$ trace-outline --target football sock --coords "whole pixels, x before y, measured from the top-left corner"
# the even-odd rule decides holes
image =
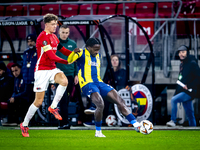
[[[101,129],[101,127],[102,121],[98,122],[95,121],[95,126],[97,131],[100,131]]]
[[[32,103],[29,108],[24,120],[22,125],[24,126],[28,126],[29,123],[36,111],[37,111],[38,107],[37,107]]]
[[[136,123],[137,122],[136,119],[133,114],[130,114],[126,116],[126,119],[132,124]]]
[[[52,103],[51,106],[52,109],[55,109],[57,106],[65,91],[67,87],[68,86],[65,86],[59,85],[56,90],[56,93]]]

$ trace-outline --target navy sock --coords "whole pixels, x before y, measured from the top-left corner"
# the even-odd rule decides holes
[[[98,122],[95,121],[96,130],[99,131],[101,130],[102,121]]]
[[[137,122],[136,119],[133,114],[130,114],[126,116],[126,119],[132,124],[136,123]]]

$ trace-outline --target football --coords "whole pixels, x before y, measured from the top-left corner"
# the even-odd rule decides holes
[[[106,119],[106,124],[109,126],[115,126],[117,123],[116,117],[113,115],[108,115]]]
[[[150,121],[146,120],[144,120],[140,122],[141,126],[140,129],[140,133],[147,135],[151,133],[153,130],[153,125]]]

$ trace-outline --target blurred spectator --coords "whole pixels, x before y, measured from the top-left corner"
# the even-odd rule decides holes
[[[29,107],[26,93],[26,89],[23,78],[21,72],[21,66],[18,64],[16,63],[11,66],[11,70],[15,78],[14,81],[14,88],[13,93],[11,97],[8,101],[8,123],[20,123],[24,117],[28,108]]]
[[[77,68],[77,64],[75,63],[69,64],[67,65],[59,63],[56,63],[56,67],[63,71],[68,80],[68,86],[63,96],[60,101],[60,115],[61,115],[63,119],[59,121],[60,123],[60,127],[59,125],[58,129],[69,129],[70,127],[68,119],[68,106],[69,102],[72,98],[72,94],[78,98],[80,108],[80,110],[81,108],[78,119],[80,124],[82,123],[83,116],[82,118],[83,113],[83,104],[82,99],[80,93],[81,93],[80,90],[78,83]],[[68,26],[66,25],[62,25],[59,30],[59,40],[62,45],[66,48],[72,51],[77,47],[76,43],[68,37],[70,33],[70,30]],[[56,55],[63,59],[67,60],[68,56],[62,54],[62,53],[58,51],[57,50]],[[75,91],[72,90],[75,88]],[[76,94],[73,93],[76,91]],[[82,112],[80,112],[81,110]]]
[[[24,51],[23,56],[23,57],[22,74],[24,83],[26,87],[26,93],[28,97],[28,99],[27,99],[30,104],[34,101],[35,97],[35,93],[33,92],[34,80],[34,73],[35,67],[37,60],[36,43],[36,35],[32,34],[29,34],[26,39],[27,40],[28,48]]]
[[[6,66],[4,62],[0,61],[0,103],[2,102],[6,102],[6,104],[8,100],[11,96],[13,92],[14,84],[14,79],[13,77],[8,70],[8,68]],[[0,107],[0,109],[0,120],[1,118],[2,111]]]
[[[200,69],[198,65],[197,60],[193,57],[189,55],[189,49],[187,46],[183,45],[178,48],[178,52],[181,63],[180,64],[180,70],[179,74],[178,81],[183,83],[183,85],[177,85],[175,93],[171,100],[171,121],[167,122],[166,125],[170,127],[175,127],[177,123],[177,105],[178,103],[182,103],[187,117],[189,122],[189,126],[196,126],[196,120],[194,114],[194,108],[192,100],[197,96],[200,83]]]
[[[10,71],[11,73],[11,66],[15,63],[13,62],[9,62],[7,65],[7,67]]]
[[[126,84],[126,70],[122,68],[121,67],[121,62],[119,56],[117,54],[113,54],[112,56],[111,54],[111,62],[114,73],[113,76],[114,74],[114,78],[111,77],[111,73],[109,72],[108,71],[104,78],[104,82],[112,86],[114,86],[115,84],[116,88],[117,91],[123,88],[125,88]]]

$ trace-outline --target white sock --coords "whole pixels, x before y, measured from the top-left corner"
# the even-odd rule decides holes
[[[32,103],[29,108],[27,113],[23,122],[23,126],[28,126],[29,123],[36,111],[37,111],[38,107],[37,107]]]
[[[52,103],[51,106],[52,109],[55,109],[57,106],[65,91],[67,87],[68,86],[65,86],[59,85],[56,90],[56,93]]]

